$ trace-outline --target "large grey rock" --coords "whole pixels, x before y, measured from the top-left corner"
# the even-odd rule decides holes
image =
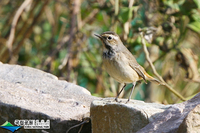
[[[92,102],[90,112],[91,112],[92,130],[95,133],[132,133],[137,131],[147,125],[150,121],[154,121],[154,120],[158,113],[165,111],[170,106],[161,105],[163,104],[150,103],[146,103],[142,101],[132,100],[127,104],[123,104],[127,101],[123,98],[121,103],[117,103],[110,99],[104,99],[102,100],[96,100]]]
[[[200,104],[198,105],[191,111],[190,112],[179,127],[178,132],[179,133],[200,133]]]
[[[69,128],[81,122],[81,120],[90,116],[90,107],[91,101],[98,98],[91,96],[89,91],[81,87],[65,81],[60,80],[55,76],[51,74],[33,68],[22,66],[16,65],[12,65],[4,64],[0,63],[0,125],[2,125],[6,120],[13,124],[15,119],[45,119],[43,120],[50,119],[51,125],[51,129],[46,131],[55,133],[62,133],[66,132]],[[91,132],[90,122],[89,124],[84,124],[82,131]],[[20,129],[20,131],[25,132],[42,132],[42,130],[26,130]],[[73,132],[78,132],[80,126],[70,131]],[[4,129],[0,129],[1,133],[6,131]]]
[[[199,115],[200,93],[190,100],[179,104],[170,105],[166,105],[151,103],[145,103],[141,101],[131,100],[128,104],[124,104],[127,99],[122,99],[121,103],[112,102],[115,99],[101,99],[91,96],[90,92],[83,88],[65,81],[59,80],[53,75],[33,68],[16,65],[0,64],[0,126],[7,120],[13,124],[15,119],[39,119],[50,120],[51,126],[50,130],[44,130],[51,133],[64,133],[71,127],[79,123],[84,119],[91,116],[92,126],[93,133],[118,133],[123,132],[130,133],[128,132],[149,133],[159,133],[161,132],[166,133],[199,132]],[[91,123],[86,123],[80,132],[91,132]],[[36,133],[45,132],[41,130],[24,130],[23,128],[18,132],[29,133],[27,132]],[[70,130],[70,133],[77,132],[80,128],[80,126]],[[0,133],[4,133],[8,131],[0,128]],[[91,108],[89,107],[92,101]]]
[[[200,122],[200,112],[198,104],[200,104],[200,93],[195,96],[195,97],[188,101],[179,104],[169,105],[165,105],[153,103],[147,103],[140,101],[132,100],[127,104],[123,104],[127,101],[123,98],[121,103],[112,102],[115,99],[108,99],[96,100],[92,102],[90,112],[92,127],[92,131],[95,133],[135,133],[133,132],[142,133],[178,133],[176,132],[182,133],[187,132],[191,133],[196,132],[194,133],[200,132],[199,128]]]
[[[171,105],[171,107],[163,112],[158,114],[155,119],[142,129],[137,132],[139,133],[161,133],[159,132],[166,133],[174,133],[178,132],[179,127],[190,111],[194,109],[199,103],[200,105],[200,93],[193,98],[192,99],[182,103],[178,104]],[[200,121],[199,120],[197,125],[200,125]],[[198,132],[200,132],[199,130]]]

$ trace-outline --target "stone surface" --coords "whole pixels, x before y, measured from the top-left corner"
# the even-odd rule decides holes
[[[200,93],[193,98],[192,99],[182,103],[178,104],[170,105],[172,106],[163,112],[158,114],[157,115],[154,120],[154,121],[151,122],[143,128],[136,133],[162,133],[177,133],[179,128],[179,127],[185,118],[188,119],[185,117],[189,115],[187,114],[192,110],[199,104],[200,104]],[[198,125],[199,127],[199,124]]]
[[[157,113],[160,113],[164,111],[170,107],[171,106],[166,106],[161,104],[151,103],[146,103],[142,101],[132,100],[127,104],[123,104],[127,101],[124,98],[121,103],[117,103],[110,99],[104,99],[102,100],[96,100],[92,102],[90,112],[91,112],[92,130],[95,133],[132,133],[137,131],[145,126],[150,122],[154,120],[157,115]]]
[[[85,118],[90,116],[90,107],[91,101],[98,98],[91,96],[90,92],[84,88],[65,81],[60,80],[55,76],[51,74],[32,68],[24,66],[4,64],[0,63],[0,125],[2,125],[6,120],[13,124],[15,119],[45,119],[43,120],[50,119],[51,123],[51,129],[46,131],[54,133],[56,132],[59,133],[66,132],[67,129],[81,122]],[[90,123],[83,125],[82,131],[90,132],[91,130]],[[20,131],[25,132],[41,132],[41,130],[26,130],[20,129]],[[80,126],[70,131],[73,132],[78,132]],[[0,129],[1,133],[6,131],[4,129]]]
[[[200,113],[198,104],[200,104],[200,92],[192,99],[182,103],[178,104],[169,105],[165,105],[153,103],[145,103],[141,101],[132,100],[127,104],[123,104],[127,101],[124,98],[121,103],[112,102],[115,99],[107,99],[97,100],[93,101],[91,105],[90,112],[92,127],[92,131],[95,133],[135,133],[133,132],[142,133],[182,133],[191,133],[196,132],[194,133],[200,132],[199,128],[200,126]]]
[[[200,133],[200,104],[198,105],[191,111],[190,112],[179,127],[178,132],[179,133]]]
[[[51,123],[51,127],[50,130],[28,130],[20,129],[19,132],[28,133],[39,133],[43,132],[56,133],[64,133],[71,127],[80,123],[82,120],[91,116],[91,123],[90,122],[83,125],[81,132],[91,133],[91,124],[92,122],[92,127],[93,133],[135,133],[133,132],[142,133],[186,133],[200,132],[200,93],[190,100],[179,104],[169,105],[165,105],[153,103],[146,103],[141,101],[131,100],[128,104],[124,104],[127,99],[122,99],[122,103],[115,103],[113,98],[106,98],[102,99],[91,96],[90,92],[84,88],[62,80],[58,80],[56,76],[50,74],[39,70],[24,66],[4,64],[0,63],[0,126],[7,121],[13,124],[15,119],[32,119],[45,120],[49,119]],[[80,126],[72,129],[69,133],[79,132]],[[0,133],[7,133],[7,130],[0,128]]]

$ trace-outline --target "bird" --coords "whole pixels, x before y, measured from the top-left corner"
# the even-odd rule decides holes
[[[100,34],[94,34],[96,37],[100,39],[103,45],[103,47],[102,58],[104,67],[108,74],[115,79],[115,80],[123,85],[122,89],[121,89],[115,98],[115,101],[119,103],[118,98],[120,94],[123,90],[127,84],[132,83],[133,85],[130,95],[126,103],[128,103],[130,100],[137,81],[144,80],[145,83],[147,83],[147,80],[158,84],[162,84],[160,81],[153,77],[148,74],[142,66],[138,64],[135,58],[130,51],[126,48],[118,35],[114,32],[110,31],[106,31],[99,35]]]

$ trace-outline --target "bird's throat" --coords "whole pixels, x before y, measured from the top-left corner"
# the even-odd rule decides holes
[[[106,59],[111,59],[115,56],[115,52],[111,49],[107,50],[109,49],[104,49],[103,52],[103,58]]]

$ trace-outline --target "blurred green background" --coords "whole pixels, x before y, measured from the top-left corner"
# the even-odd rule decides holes
[[[64,80],[77,84],[86,88],[95,96],[104,97],[115,97],[120,87],[120,85],[106,73],[102,65],[101,52],[102,45],[100,41],[92,35],[95,33],[101,33],[107,31],[115,31],[121,38],[125,45],[137,59],[138,63],[143,66],[150,75],[154,76],[151,68],[145,59],[145,55],[142,48],[141,39],[139,35],[138,28],[151,27],[157,28],[152,44],[147,45],[152,60],[159,74],[163,77],[166,82],[183,96],[189,99],[200,91],[200,78],[199,74],[200,58],[200,0],[104,0],[13,0],[0,0],[0,61],[4,63],[24,65],[39,69],[53,74]],[[132,98],[149,102],[155,102],[167,104],[181,102],[176,96],[163,86],[158,86],[154,84],[137,83],[137,85]],[[121,97],[128,98],[132,86],[131,84],[126,87],[125,91]]]

